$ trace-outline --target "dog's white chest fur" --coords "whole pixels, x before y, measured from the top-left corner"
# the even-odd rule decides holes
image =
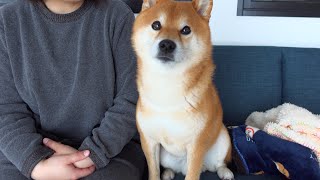
[[[143,130],[145,135],[148,136],[158,142],[169,152],[177,156],[182,156],[186,154],[186,146],[194,141],[197,133],[200,133],[205,123],[205,115],[200,113],[191,112],[192,108],[191,104],[196,102],[191,98],[189,97],[193,95],[184,94],[182,87],[184,78],[183,75],[179,76],[175,75],[170,77],[170,75],[165,77],[159,76],[154,76],[152,72],[149,76],[144,76],[144,83],[153,84],[153,86],[149,86],[148,89],[142,91],[140,98],[141,102],[148,110],[148,115],[145,115],[138,111],[137,114],[137,119],[141,129]]]
[[[204,122],[203,124],[202,121],[197,121],[196,118],[203,118],[200,115],[197,117],[191,114],[185,113],[180,113],[177,115],[172,114],[163,112],[164,113],[156,113],[149,117],[138,117],[139,120],[140,128],[143,129],[145,135],[154,140],[158,142],[169,152],[176,156],[182,156],[186,155],[186,149],[187,145],[193,142],[195,137],[197,137],[196,134],[199,133],[204,126]],[[137,115],[139,116],[139,111]]]

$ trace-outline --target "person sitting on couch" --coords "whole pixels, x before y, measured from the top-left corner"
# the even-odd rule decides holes
[[[130,42],[131,30],[134,19],[134,13],[122,1],[114,0],[97,1],[93,0],[17,0],[1,7],[0,12],[0,179],[8,179],[20,180],[29,178],[38,179],[84,179],[133,180],[141,179],[145,164],[144,156],[139,143],[134,137],[137,133],[135,123],[135,113],[137,97],[135,78],[136,60]]]

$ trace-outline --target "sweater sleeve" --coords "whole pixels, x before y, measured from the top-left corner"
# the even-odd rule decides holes
[[[85,139],[79,149],[82,150],[87,149],[91,151],[90,157],[93,161],[98,169],[106,166],[113,157],[120,153],[123,148],[133,137],[137,133],[135,117],[136,103],[138,95],[136,85],[136,60],[130,41],[132,28],[134,20],[134,14],[130,11],[124,18],[115,25],[113,40],[113,49],[114,63],[116,75],[115,83],[116,97],[115,95],[113,106],[108,109],[99,127],[92,130],[92,135]]]
[[[27,178],[31,178],[31,173],[36,164],[41,160],[53,154],[53,151],[47,148],[42,145],[42,136],[36,132],[35,123],[32,114],[27,105],[22,99],[16,89],[11,65],[6,46],[5,32],[1,21],[0,24],[0,151],[5,155],[7,159],[15,165]]]

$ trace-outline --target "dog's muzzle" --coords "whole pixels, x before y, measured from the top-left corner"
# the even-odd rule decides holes
[[[172,61],[174,61],[174,52],[176,48],[176,43],[171,40],[167,39],[163,40],[159,43],[159,52],[157,56],[157,58],[165,62]]]

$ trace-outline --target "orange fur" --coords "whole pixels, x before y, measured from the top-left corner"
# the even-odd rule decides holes
[[[199,179],[202,167],[203,159],[207,152],[216,142],[218,137],[221,132],[226,130],[222,122],[222,118],[223,114],[221,104],[216,89],[212,83],[212,77],[214,72],[215,66],[212,61],[210,30],[208,24],[212,7],[212,1],[204,15],[199,16],[197,6],[200,1],[186,2],[176,2],[169,0],[157,0],[155,5],[150,7],[149,0],[144,0],[143,10],[137,18],[134,25],[132,38],[134,47],[137,54],[138,62],[137,80],[138,90],[140,95],[137,106],[137,126],[141,137],[142,147],[148,161],[149,173],[149,179],[155,180],[159,179],[157,153],[152,152],[158,149],[160,144],[164,147],[170,147],[173,145],[178,149],[187,149],[188,159],[188,167],[186,179],[192,180]],[[173,105],[160,98],[158,100],[154,92],[162,92],[154,87],[155,83],[160,83],[165,82],[165,77],[161,78],[162,74],[154,71],[148,63],[149,59],[144,58],[144,50],[139,43],[142,32],[152,41],[159,39],[170,39],[178,42],[183,48],[194,42],[192,35],[187,37],[180,34],[181,22],[187,22],[192,28],[192,32],[198,40],[202,42],[201,50],[192,56],[193,63],[185,70],[183,74],[176,74],[175,79],[181,79],[181,85],[177,85],[177,89],[181,88],[181,92],[177,96],[181,95],[181,99],[173,95],[172,98],[177,98],[177,102],[184,98],[187,103],[183,108],[167,111],[160,111],[153,108],[144,99],[149,99],[156,104],[164,107]],[[172,124],[180,124],[182,129],[187,125],[194,124],[194,132],[191,136],[180,134],[173,136],[172,132],[165,128],[150,126],[155,129],[148,131],[143,127],[158,123],[158,117],[169,117]],[[168,17],[160,32],[154,32],[148,29],[153,22],[159,19],[164,15]],[[228,152],[225,158],[226,163],[231,160],[231,146],[229,146]],[[160,82],[155,82],[150,76],[158,77]],[[163,92],[167,88],[174,88],[172,84],[170,87],[164,87]],[[230,139],[225,140],[230,142]]]

